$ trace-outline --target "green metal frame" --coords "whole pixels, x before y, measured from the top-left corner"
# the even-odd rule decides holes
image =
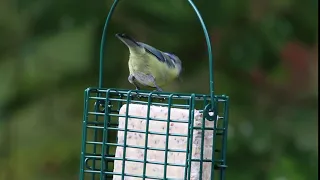
[[[108,24],[117,5],[120,0],[114,0],[106,20],[102,36],[100,52],[100,61],[99,84],[99,88],[89,88],[85,90],[83,124],[83,131],[80,170],[80,180],[85,180],[89,179],[94,180],[98,180],[112,179],[114,175],[120,175],[122,180],[126,177],[135,177],[139,179],[173,179],[167,177],[167,166],[177,166],[184,167],[185,172],[183,180],[190,180],[191,166],[193,162],[198,162],[201,164],[199,174],[202,174],[204,162],[212,164],[211,177],[212,180],[216,179],[225,180],[226,157],[229,97],[223,95],[219,96],[214,94],[213,69],[213,60],[209,35],[200,14],[192,0],[187,0],[196,13],[202,26],[207,44],[209,61],[210,81],[210,95],[198,94],[187,94],[164,92],[154,92],[139,90],[115,89],[107,89],[103,88],[103,68],[104,52],[106,40],[106,35]],[[170,109],[174,107],[189,110],[189,119],[183,123],[188,124],[189,130],[187,134],[170,134],[168,130],[170,122],[176,122],[170,118]],[[172,164],[168,163],[166,158],[164,163],[147,161],[147,150],[156,150],[165,152],[165,157],[171,152],[185,152],[187,156],[186,164]],[[118,131],[124,131],[124,137],[130,132],[144,133],[146,137],[145,142],[145,146],[128,146],[125,138],[123,144],[118,144],[116,136]],[[126,147],[144,149],[144,159],[132,159],[124,158],[120,159],[115,157],[115,147],[123,147],[123,157],[126,157]],[[165,135],[167,141],[164,149],[154,148],[148,147],[147,143],[149,134]],[[128,115],[129,103],[148,105],[147,117],[133,117]],[[168,144],[169,136],[176,136],[188,138],[187,148],[178,150],[168,149]],[[156,119],[149,117],[150,109],[150,105],[156,105],[168,107],[168,119]],[[199,159],[191,158],[193,142],[193,130],[201,130],[201,150]],[[146,120],[146,132],[141,132],[128,130],[127,124],[129,118],[133,118]],[[159,164],[164,166],[163,178],[146,176],[146,163],[155,164]],[[212,155],[211,159],[204,159],[204,135],[206,131],[211,131],[213,135]],[[144,163],[143,173],[139,176],[125,173],[125,162],[137,162]],[[149,121],[160,121],[167,122],[167,129],[166,133],[158,133],[149,131]],[[194,125],[194,109],[200,110],[203,114],[202,125],[198,127]],[[122,172],[113,172],[113,168],[114,160],[122,160],[123,165]],[[124,129],[118,128],[118,117],[124,117],[126,122]],[[219,119],[219,123],[214,123],[212,127],[205,127],[205,120],[214,121]],[[127,107],[127,113],[124,115],[119,114],[119,110],[125,103]]]

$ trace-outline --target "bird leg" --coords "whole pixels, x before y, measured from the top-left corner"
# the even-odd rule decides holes
[[[140,87],[134,82],[135,78],[131,73],[128,77],[128,81],[135,86],[136,90],[140,90]]]
[[[163,91],[156,83],[156,82],[155,78],[151,75],[149,73],[148,78],[149,80],[150,78],[150,80],[154,85],[156,88],[157,89],[153,91],[163,92]],[[164,98],[159,98],[159,101],[162,102],[166,99]],[[158,96],[160,97],[159,93]]]
[[[148,77],[149,81],[154,84],[155,87],[157,91],[162,92],[163,91],[156,83],[156,82],[155,78],[151,75],[149,73]]]
[[[159,88],[155,82],[154,86],[155,84],[157,91],[162,92],[163,91],[160,87]]]
[[[128,77],[128,81],[135,86],[136,90],[140,90],[140,87],[135,83],[135,79],[136,79],[131,73]],[[141,97],[141,95],[139,95],[135,94],[134,96],[133,94],[133,98],[135,95],[139,100]]]
[[[134,83],[133,79],[134,80],[139,81],[137,82],[141,83],[146,86],[150,86],[152,83],[156,89],[157,90],[153,90],[155,91],[162,92],[163,91],[156,83],[155,77],[153,75],[149,74],[145,74],[140,72],[136,72],[134,76],[133,75],[129,76],[128,81],[129,79],[129,83],[131,80],[133,85]],[[135,86],[137,87],[136,84]],[[160,96],[159,94],[158,96]]]

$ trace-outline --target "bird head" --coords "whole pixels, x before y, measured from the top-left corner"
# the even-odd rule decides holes
[[[137,43],[137,41],[133,39],[133,38],[128,35],[124,33],[117,33],[116,36],[117,38],[123,42],[123,43],[129,47],[141,46]]]

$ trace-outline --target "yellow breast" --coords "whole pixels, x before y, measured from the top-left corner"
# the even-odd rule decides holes
[[[155,79],[157,85],[161,87],[174,79],[178,76],[178,72],[177,69],[175,69],[169,68],[166,64],[159,61],[153,56],[146,53],[144,54],[138,54],[140,55],[135,54],[131,54],[128,62],[129,70],[130,74],[141,73],[143,73],[147,75],[152,75]],[[154,87],[153,83],[148,83],[148,86]]]

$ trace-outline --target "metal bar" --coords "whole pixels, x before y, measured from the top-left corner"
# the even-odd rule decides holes
[[[147,159],[147,155],[148,139],[149,123],[150,119],[149,121],[150,115],[150,108],[152,101],[151,103],[151,99],[153,92],[151,92],[148,97],[148,106],[147,111],[146,124],[145,141],[144,157],[143,172],[143,180],[145,180],[146,176],[146,169],[147,161],[146,163]]]
[[[141,160],[136,159],[126,158],[126,162],[127,161],[142,163],[146,163],[159,165],[163,165],[165,164],[157,161]],[[184,164],[168,163],[168,165],[173,166],[181,167],[185,167],[185,165]],[[104,157],[105,159],[116,160],[122,160],[122,158],[114,157]],[[85,156],[86,158],[95,159],[101,159],[101,156]]]
[[[176,149],[168,149],[168,152],[181,152],[186,153],[186,150]],[[146,148],[143,146],[127,145],[126,147],[133,148],[142,149]],[[107,145],[112,146],[117,146],[121,147],[125,146],[123,144],[113,143],[106,143]],[[147,147],[148,150],[154,150],[161,151],[165,151],[166,149],[157,148]],[[90,144],[95,144],[102,145],[102,143],[96,142],[88,141],[85,143]]]
[[[227,100],[228,99],[224,104],[224,117],[225,117],[223,121],[223,125],[225,130],[223,132],[222,142],[223,141],[222,151],[221,155],[222,155],[221,159],[223,160],[222,165],[226,165],[226,156],[227,142],[228,126],[228,118],[229,108],[228,110],[229,106],[229,97],[226,96]],[[221,173],[221,178],[219,179],[224,180],[226,175],[225,174],[225,168],[222,168],[220,169]]]
[[[108,113],[109,109],[107,108],[105,109],[104,120],[103,136],[102,143],[101,155],[104,159],[105,155],[106,148],[105,145],[106,147],[106,142],[108,138],[108,129],[109,115]],[[102,158],[101,163],[100,168],[101,166],[100,180],[104,180],[105,176],[104,172],[105,170],[105,162]],[[106,93],[105,106],[106,107],[107,107],[108,99],[110,94],[109,91]]]
[[[121,179],[124,180],[125,167],[126,153],[127,136],[128,122],[129,107],[130,103],[130,97],[131,91],[126,92],[128,93],[126,105],[126,112],[125,123],[124,140],[123,152],[122,163],[122,172]]]
[[[84,180],[84,165],[86,149],[86,144],[84,142],[86,141],[87,133],[87,123],[86,125],[87,120],[88,104],[89,89],[86,89],[84,93],[84,110],[83,117],[82,134],[82,139],[81,156],[80,171],[81,175],[80,176],[80,180]]]
[[[100,47],[100,57],[99,74],[99,88],[102,88],[103,84],[103,77],[104,59],[104,52],[106,39],[107,29],[108,24],[111,18],[116,6],[117,6],[119,0],[115,0],[110,9],[109,13],[105,22],[105,23],[102,35]]]
[[[191,94],[190,98],[190,102],[189,117],[190,124],[189,129],[189,138],[188,145],[190,146],[186,147],[189,149],[188,158],[188,175],[187,180],[190,180],[191,178],[192,159],[192,153],[193,141],[194,119],[194,100],[195,94]],[[186,180],[186,177],[185,178]]]
[[[163,178],[166,179],[167,179],[167,168],[168,154],[169,138],[170,123],[171,113],[171,109],[172,99],[173,95],[171,95],[169,96],[168,105],[167,121],[166,136],[165,152],[164,163],[164,173]]]
[[[205,118],[206,117],[202,116],[201,132],[201,142],[200,157],[200,165],[199,176],[199,180],[202,180],[203,167],[203,163],[204,149],[204,144],[205,128],[206,128],[205,125]],[[204,103],[204,108],[206,105],[207,101],[206,99],[202,102]]]
[[[209,71],[210,80],[209,82],[210,88],[211,102],[213,106],[214,104],[214,84],[213,67],[213,59],[211,43],[210,38],[208,32],[206,28],[206,26],[196,6],[192,1],[193,0],[188,0],[189,3],[192,7],[197,15],[198,18],[200,22],[203,29],[203,30],[205,37],[207,45],[208,56],[209,60]]]
[[[213,128],[214,128],[213,132],[212,147],[212,155],[211,159],[212,157],[211,168],[211,179],[214,179],[215,171],[214,173],[215,157],[215,151],[214,151],[216,148],[215,143],[216,145],[217,129],[216,131],[217,127],[217,119],[214,119],[213,122]],[[218,105],[216,108],[216,112],[213,113],[218,113]]]

